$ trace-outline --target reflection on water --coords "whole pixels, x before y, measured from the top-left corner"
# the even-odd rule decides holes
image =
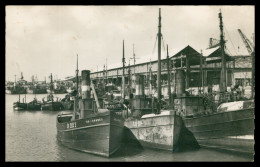
[[[195,151],[189,151],[185,152],[173,153],[166,151],[161,151],[148,149],[127,144],[122,144],[122,148],[110,158],[106,158],[70,149],[65,147],[58,142],[56,138],[57,133],[56,130],[56,116],[58,112],[46,111],[13,111],[12,106],[13,102],[18,101],[18,95],[6,95],[6,134],[5,133],[6,141],[6,161],[252,161],[252,157],[242,156],[235,154],[231,154],[228,152],[222,152],[203,148]],[[27,94],[26,99],[27,102],[31,101],[36,96]],[[38,100],[40,100],[47,95],[37,95]],[[58,97],[63,98],[65,94],[59,94]],[[21,99],[25,96],[21,95]]]

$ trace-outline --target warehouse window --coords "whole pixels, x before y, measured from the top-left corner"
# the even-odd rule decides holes
[[[251,86],[251,79],[245,78],[236,78],[235,81],[236,86],[237,85],[246,86]]]

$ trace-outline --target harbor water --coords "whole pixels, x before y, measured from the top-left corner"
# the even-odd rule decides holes
[[[57,133],[56,126],[56,117],[59,111],[14,111],[12,107],[13,102],[18,101],[18,95],[6,95],[5,112],[5,160],[8,161],[87,161],[121,161],[125,162],[130,161],[173,161],[171,162],[185,161],[253,161],[253,157],[232,152],[201,148],[195,151],[189,151],[172,153],[172,152],[142,148],[126,144],[123,144],[120,150],[114,154],[111,158],[107,158],[85,153],[67,148],[59,143],[56,138]],[[35,95],[30,94],[26,94],[26,102],[32,101]],[[47,97],[47,94],[36,95],[37,100],[42,100],[43,97]],[[63,98],[66,94],[53,95],[56,97]],[[22,102],[25,95],[21,95],[20,99]]]

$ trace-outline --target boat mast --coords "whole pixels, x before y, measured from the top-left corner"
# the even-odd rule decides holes
[[[251,93],[252,91],[251,96],[254,100],[255,96],[255,37],[253,33],[253,52],[251,53],[252,61],[252,71],[251,78],[252,76],[251,80],[252,78],[251,84],[252,82],[251,87]]]
[[[78,53],[77,55],[77,61],[76,65],[77,63],[76,74],[76,97],[74,99],[74,108],[73,113],[74,111],[72,119],[73,120],[77,119],[76,118],[76,116],[78,112],[78,94],[79,96],[78,89],[78,81],[79,83],[78,78],[78,70],[79,72],[78,67]]]
[[[125,89],[124,91],[125,87],[125,77],[124,79],[125,75],[124,69],[125,67],[125,62],[124,47],[124,39],[123,42],[123,58],[122,59],[123,67],[122,71],[123,69],[122,76],[122,92],[121,92],[123,100],[125,97],[125,91],[124,93]]]
[[[51,79],[50,90],[50,95],[51,95],[52,95],[53,85],[54,87],[52,77],[52,72],[50,78]],[[53,102],[53,100],[52,96],[51,96],[50,96],[52,102]]]
[[[107,57],[106,59],[106,84],[108,84],[108,77],[107,72],[108,74],[107,69]]]
[[[134,43],[133,46],[133,54],[134,66],[134,75],[135,73],[135,63],[136,61],[134,49]]]
[[[78,96],[78,70],[79,72],[78,67],[78,53],[77,56],[77,63],[76,76],[76,88],[77,92],[76,96]]]
[[[129,58],[132,59],[133,59],[134,63],[134,75],[135,73],[135,67],[136,59],[139,59],[135,57],[134,44],[133,45],[133,58]]]
[[[149,73],[149,96],[152,96],[152,67],[151,60],[150,58],[150,62]]]
[[[170,72],[170,63],[168,49],[168,43],[167,45],[167,71],[168,85],[168,89],[169,103],[170,105],[172,103],[171,90],[170,75],[171,77]]]
[[[130,63],[130,59],[129,59],[128,72],[129,79],[128,80],[129,90],[129,94],[128,92],[129,96],[131,92],[131,74]]]
[[[50,90],[50,94],[52,94],[53,86],[54,86],[53,83],[52,76],[52,72],[50,78],[51,79]]]
[[[13,76],[15,76],[14,88],[15,90],[16,84],[16,75]]]
[[[159,19],[158,32],[157,37],[158,35],[158,62],[157,77],[157,88],[158,90],[157,89],[158,95],[158,101],[160,104],[161,96],[161,35],[162,37],[161,32],[161,8],[159,8]],[[158,106],[158,112],[160,112],[160,108],[161,108],[159,104]]]
[[[103,94],[105,94],[105,85],[106,87],[105,80],[105,65],[104,63],[103,70]]]
[[[200,62],[200,76],[201,82],[200,86],[201,86],[200,90],[203,95],[204,93],[204,82],[203,67],[203,54],[201,49]],[[201,90],[202,87],[202,92]]]
[[[221,61],[222,59],[221,64],[222,64],[221,66],[221,70],[220,87],[220,91],[222,92],[226,92],[227,88],[226,87],[226,65],[225,52],[224,50],[225,44],[223,31],[223,27],[222,14],[220,9],[219,17],[220,21],[220,26],[219,24],[220,30],[220,40],[221,56]]]

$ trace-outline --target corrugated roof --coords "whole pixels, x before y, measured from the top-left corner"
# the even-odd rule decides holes
[[[158,59],[157,51],[154,51],[154,53],[143,56],[138,55],[136,61],[135,65],[137,65],[145,63],[157,61]],[[178,54],[183,50],[189,47],[194,50],[199,54],[201,53],[196,49],[195,49],[189,45],[185,45],[185,46],[174,48],[173,49],[169,51],[169,54],[170,58],[177,55]],[[202,50],[203,55],[204,57],[213,56],[213,57],[217,55],[216,54],[217,50],[221,47],[218,46],[218,47],[207,49]],[[118,68],[122,68],[122,62],[120,61],[112,64],[109,63],[107,66],[108,71],[109,70]],[[232,50],[233,49],[229,47],[231,46],[226,45],[227,49],[227,58],[230,59],[230,58],[236,56],[233,54],[230,55],[229,49],[230,50]],[[166,59],[166,52],[162,46],[162,50],[161,59],[162,60]],[[239,53],[243,52],[242,55],[248,55],[245,51],[245,47],[240,47],[240,52],[236,52]],[[129,62],[130,61],[126,60],[125,67],[128,67]],[[133,62],[132,60],[130,66],[133,66]],[[97,72],[103,71],[103,69],[99,71]],[[94,71],[93,73],[95,73]]]
[[[216,48],[206,49],[202,50],[202,53],[204,57],[206,57],[210,55],[215,52],[215,51],[219,49],[219,47],[214,47]]]
[[[146,63],[152,61],[150,62],[156,61],[158,60],[158,56],[156,50],[153,54],[149,54],[144,56],[139,56],[138,58],[140,59],[136,59],[136,61],[135,65]],[[172,49],[173,50],[169,52],[169,56],[171,57],[175,55],[189,46],[190,45],[185,45],[185,46]],[[108,64],[107,67],[108,70],[117,68],[121,68],[122,66],[122,62],[116,62],[118,63]],[[163,48],[162,50],[161,59],[162,60],[166,59],[166,50],[165,52]],[[128,67],[129,62],[127,61],[126,60],[125,66]],[[131,66],[133,65],[131,61],[130,67]],[[103,71],[103,69],[99,71],[97,72]]]

